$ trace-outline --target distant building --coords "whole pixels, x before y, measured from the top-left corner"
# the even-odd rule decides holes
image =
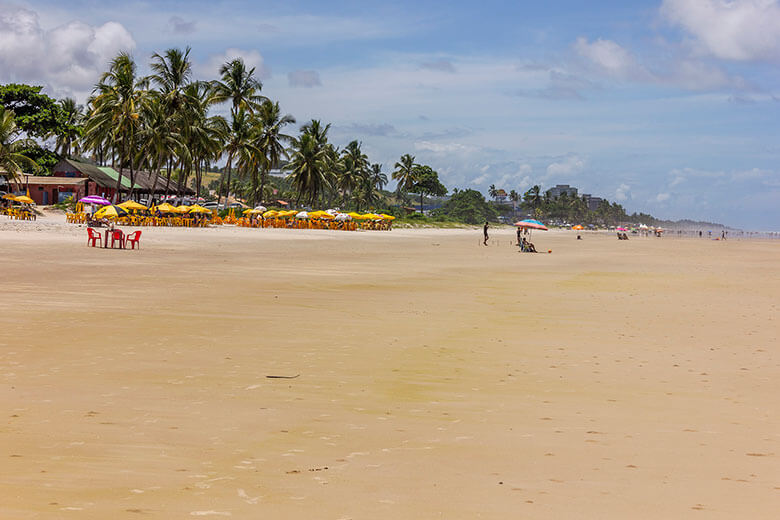
[[[547,190],[546,192],[551,199],[556,199],[560,197],[564,192],[570,197],[577,197],[578,189],[565,184],[559,184]]]
[[[496,189],[496,194],[495,199],[497,203],[502,204],[506,202],[508,195],[504,189],[498,189],[497,191]]]
[[[597,210],[599,206],[604,199],[600,197],[595,197],[590,194],[583,194],[582,196],[587,206],[589,211],[593,211]]]

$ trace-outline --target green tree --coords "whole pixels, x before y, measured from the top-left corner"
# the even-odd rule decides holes
[[[25,148],[29,148],[31,144],[31,139],[27,138],[18,138],[21,132],[20,128],[16,126],[14,112],[0,105],[0,170],[3,170],[11,182],[17,181],[18,177],[23,171],[24,167],[34,170],[38,169],[37,163],[28,157],[22,152]]]
[[[44,87],[19,84],[0,85],[0,105],[11,111],[15,114],[16,127],[26,134],[29,138],[46,138],[53,134],[57,135],[61,132],[64,122],[61,106],[52,98],[40,92]]]
[[[397,193],[402,197],[405,202],[406,196],[414,183],[414,169],[416,165],[415,161],[415,157],[409,154],[404,154],[394,166],[395,169],[392,174],[392,179],[397,181]]]
[[[122,166],[129,165],[130,179],[130,195],[133,195],[137,135],[141,127],[140,112],[144,99],[147,95],[148,81],[147,77],[139,77],[136,73],[137,67],[129,53],[122,52],[112,60],[109,70],[103,74],[95,88],[96,97],[92,100],[93,108],[85,128],[87,139],[93,142],[100,142],[107,138],[118,153],[120,165],[116,188],[117,195],[121,191]]]
[[[488,203],[480,192],[472,189],[464,190],[453,190],[453,194],[448,201],[446,201],[442,207],[433,212],[438,216],[443,216],[461,222],[472,224],[478,224],[488,221],[496,221],[498,215],[494,206]]]
[[[262,90],[262,83],[254,77],[255,68],[247,69],[243,59],[237,58],[222,65],[219,71],[221,79],[212,82],[214,93],[213,103],[231,102],[233,111],[241,109],[251,112],[258,110],[262,102],[267,99],[258,93]]]
[[[294,139],[290,135],[282,133],[284,126],[295,123],[294,117],[289,114],[282,115],[280,107],[278,102],[264,101],[261,106],[257,116],[262,129],[260,140],[257,146],[266,159],[261,170],[260,187],[260,201],[265,196],[265,186],[268,172],[272,169],[279,167],[281,158],[289,158],[286,147]]]
[[[327,133],[330,125],[323,126],[318,120],[313,120],[302,127],[301,137],[293,140],[291,158],[286,168],[290,173],[292,183],[297,192],[297,200],[313,205],[333,184],[330,170],[334,151],[327,141]]]
[[[413,170],[413,184],[410,189],[411,192],[419,194],[420,198],[420,212],[423,213],[423,199],[424,195],[433,196],[443,196],[447,194],[447,189],[439,180],[438,173],[429,166],[425,165],[416,165]]]
[[[84,133],[83,124],[84,114],[82,105],[78,105],[73,98],[64,98],[60,103],[61,109],[60,113],[62,120],[58,131],[54,131],[50,136],[56,138],[55,151],[62,156],[69,158],[79,153],[79,142]]]

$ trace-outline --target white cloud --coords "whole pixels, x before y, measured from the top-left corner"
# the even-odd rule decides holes
[[[670,197],[671,195],[668,193],[659,193],[656,197],[656,201],[660,203],[661,202],[667,201]]]
[[[591,43],[585,37],[578,37],[573,47],[576,52],[594,66],[614,77],[628,79],[641,79],[649,75],[631,53],[616,42],[599,38]]]
[[[776,0],[664,0],[660,13],[673,24],[681,27],[691,35],[697,51],[723,59],[740,61],[757,60],[776,61],[780,60],[780,6]]]
[[[615,192],[615,199],[622,202],[627,200],[631,198],[630,186],[624,183],[621,183]]]
[[[559,160],[548,165],[546,170],[548,178],[559,176],[569,176],[581,172],[585,165],[585,161],[576,155],[570,155],[561,160]]]
[[[135,41],[127,29],[120,23],[111,21],[96,27],[82,22],[72,21],[48,30],[41,27],[38,13],[28,9],[5,6],[0,15],[0,82],[12,81],[45,84],[54,95],[76,95],[82,102],[110,61],[119,51],[132,51],[135,47]]]
[[[459,143],[436,143],[428,141],[419,141],[414,143],[415,150],[428,151],[439,154],[460,152],[460,153],[473,151],[475,148],[472,146]]]
[[[205,63],[197,63],[193,66],[195,71],[200,77],[211,79],[219,77],[219,70],[222,65],[237,58],[243,59],[247,69],[255,68],[254,76],[259,79],[263,80],[271,77],[271,69],[265,63],[263,56],[257,50],[246,50],[235,48],[228,48],[223,53],[211,55]]]

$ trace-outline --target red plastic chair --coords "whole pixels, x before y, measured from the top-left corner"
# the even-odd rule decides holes
[[[113,230],[111,233],[111,247],[114,248],[114,245],[118,240],[120,248],[124,248],[125,238],[124,234],[122,230]]]
[[[96,247],[96,243],[99,241],[102,248],[102,237],[100,233],[94,231],[93,228],[87,228],[88,234],[88,246]]]
[[[139,250],[140,248],[140,237],[142,232],[139,230],[134,232],[127,235],[125,239],[125,248],[128,242],[131,244],[131,249],[135,249],[137,243]]]

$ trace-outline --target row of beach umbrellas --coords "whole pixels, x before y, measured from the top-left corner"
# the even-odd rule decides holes
[[[393,220],[396,218],[390,215],[369,213],[362,214],[354,212],[342,213],[332,209],[328,210],[307,211],[287,210],[278,211],[276,210],[267,210],[264,206],[259,206],[253,209],[244,210],[244,215],[261,215],[264,219],[271,218],[319,219],[340,221],[359,220]]]
[[[6,194],[1,198],[8,200],[14,201],[27,204],[34,204],[34,200],[29,197],[30,196],[24,195],[16,196],[12,194]]]

